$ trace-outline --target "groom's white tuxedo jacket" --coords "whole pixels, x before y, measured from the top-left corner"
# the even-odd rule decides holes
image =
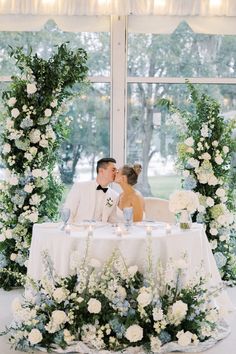
[[[70,208],[71,212],[70,221],[76,223],[85,220],[92,220],[94,217],[96,202],[97,190],[96,192],[97,183],[94,179],[93,181],[79,182],[74,183],[66,199],[64,206]],[[117,218],[116,213],[116,208],[118,201],[118,194],[108,186],[108,190],[105,194],[104,202],[102,208],[102,222],[116,222]]]

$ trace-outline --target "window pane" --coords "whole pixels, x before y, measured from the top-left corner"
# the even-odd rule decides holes
[[[86,180],[94,178],[96,173],[95,168],[96,161],[102,157],[109,156],[110,136],[110,84],[99,84],[97,83],[90,86],[86,92],[79,97],[72,100],[69,105],[67,114],[71,119],[71,133],[66,142],[61,145],[61,161],[59,167],[60,172],[63,182],[70,185],[75,180]]]
[[[129,33],[128,40],[128,76],[163,77],[236,77],[236,36],[218,35],[211,35],[194,33],[186,22],[182,22],[172,34],[145,34]]]
[[[4,76],[11,75],[16,73],[16,68],[13,59],[9,57],[10,46],[14,48],[17,47],[24,47],[27,51],[31,46],[33,53],[37,52],[41,57],[48,58],[52,53],[54,45],[59,45],[68,41],[71,49],[75,49],[80,47],[85,49],[88,54],[88,60],[89,74],[90,76],[99,75],[110,75],[110,32],[84,32],[80,33],[66,32],[61,31],[57,26],[54,21],[50,20],[40,32],[0,32],[0,76]]]
[[[159,99],[169,97],[181,109],[190,109],[187,99],[188,95],[186,85],[174,84],[138,84],[128,84],[128,116],[127,139],[127,161],[131,163],[135,161],[140,161],[143,166],[143,170],[138,187],[145,196],[151,195],[164,198],[168,198],[170,193],[174,190],[180,187],[180,177],[175,169],[176,153],[176,148],[178,141],[176,127],[173,123],[166,109],[155,105]],[[221,104],[222,114],[228,118],[236,116],[236,86],[232,85],[195,85],[208,93],[217,100]]]

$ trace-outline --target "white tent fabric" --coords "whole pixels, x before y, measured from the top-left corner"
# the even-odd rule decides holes
[[[53,19],[61,30],[74,32],[85,31],[110,31],[110,15],[123,16],[128,16],[128,29],[130,32],[163,33],[169,33],[173,32],[180,22],[185,20],[193,30],[198,33],[221,34],[236,35],[236,0],[0,0],[0,31],[39,31],[49,19]]]
[[[155,15],[188,16],[236,16],[236,0],[0,0],[0,14],[21,14],[44,15],[48,14],[57,15],[127,15]]]

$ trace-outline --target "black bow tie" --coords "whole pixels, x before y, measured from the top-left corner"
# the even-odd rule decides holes
[[[102,190],[105,194],[107,192],[108,188],[104,188],[100,185],[98,185],[96,189],[98,190]]]

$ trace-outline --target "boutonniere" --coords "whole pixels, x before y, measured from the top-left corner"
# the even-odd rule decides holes
[[[111,207],[112,207],[114,202],[110,196],[106,201],[106,206]]]

